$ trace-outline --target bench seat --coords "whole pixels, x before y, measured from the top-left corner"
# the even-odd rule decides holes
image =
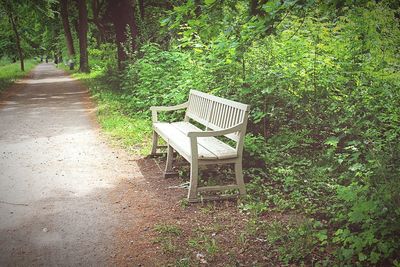
[[[157,122],[153,124],[153,128],[161,137],[187,160],[190,161],[191,157],[191,150],[190,139],[187,135],[188,132],[198,131],[202,131],[201,129],[192,124],[188,122],[175,122],[171,123],[163,122]],[[237,153],[235,149],[214,137],[198,137],[198,159],[202,160],[203,159],[213,160],[214,159],[224,159],[235,158],[237,157]]]

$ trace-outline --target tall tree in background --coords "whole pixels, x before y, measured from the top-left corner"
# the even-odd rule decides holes
[[[97,44],[99,45],[105,41],[105,27],[102,20],[101,16],[101,12],[104,8],[106,2],[103,0],[104,1],[98,0],[92,0],[91,2],[91,6],[93,18],[88,21],[91,22],[95,25],[97,29],[97,33],[95,33],[96,41],[97,39]]]
[[[82,72],[89,72],[88,54],[87,49],[87,41],[88,21],[87,12],[86,1],[84,0],[77,0],[78,10],[79,15],[78,30],[79,43],[80,51],[80,65],[79,70]]]
[[[264,0],[250,0],[249,7],[250,5],[250,9],[249,12],[250,16],[262,15],[261,14],[263,13],[262,8],[262,6],[268,1]]]
[[[72,36],[70,28],[68,10],[68,0],[60,0],[60,12],[62,20],[64,31],[65,36],[66,40],[66,44],[68,51],[69,56],[74,56],[75,54],[75,50],[74,48]]]
[[[124,0],[118,1],[108,0],[108,9],[114,28],[116,38],[115,39],[117,47],[118,59],[118,68],[121,70],[123,67],[123,61],[127,60],[127,55],[123,45],[127,43],[129,33],[130,49],[133,51],[136,47],[135,42],[138,32],[136,23],[135,18],[134,8],[129,0]],[[126,30],[129,29],[129,32]]]
[[[24,70],[24,59],[23,52],[21,46],[20,35],[18,29],[17,20],[17,16],[14,14],[16,13],[14,9],[13,8],[13,4],[11,1],[7,0],[2,0],[0,3],[1,3],[8,17],[12,27],[13,32],[14,32],[17,49],[20,62],[20,67],[23,72]]]
[[[144,20],[145,16],[145,11],[144,0],[138,0],[140,15],[142,21]]]

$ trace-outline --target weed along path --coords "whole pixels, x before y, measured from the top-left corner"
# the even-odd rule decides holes
[[[94,110],[84,87],[66,75],[52,64],[41,64],[36,67],[28,78],[22,80],[12,87],[2,99],[0,106],[0,265],[78,265],[105,265],[116,253],[116,232],[128,220],[134,224],[140,216],[135,214],[122,214],[119,210],[119,204],[112,201],[111,193],[122,181],[135,176],[134,166],[123,153],[110,148],[100,136],[93,115]]]

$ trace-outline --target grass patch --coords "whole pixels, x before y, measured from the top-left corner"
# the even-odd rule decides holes
[[[107,82],[107,76],[101,69],[92,71],[89,73],[80,73],[76,70],[70,71],[66,65],[61,67],[68,72],[74,77],[82,81],[88,88],[97,105],[97,119],[101,127],[105,133],[112,137],[111,142],[126,149],[135,154],[146,155],[150,153],[151,139],[151,118],[140,114],[135,114],[131,111],[127,109],[126,101],[116,85],[111,82]]]
[[[130,149],[131,151],[141,153],[139,154],[145,155],[149,153],[149,137],[148,132],[151,130],[149,122],[143,119],[139,118],[133,118],[125,116],[121,116],[120,114],[104,114],[102,108],[98,113],[98,120],[103,129],[109,134],[123,146]]]
[[[196,236],[189,239],[188,244],[191,247],[196,250],[198,250],[204,252],[207,257],[212,259],[219,251],[220,249],[217,240],[211,236],[208,236],[208,235],[201,232],[198,232]]]
[[[181,230],[178,226],[170,224],[156,224],[154,228],[158,233],[165,236],[165,235],[170,236],[168,235],[178,236],[181,234]]]
[[[170,253],[168,254],[175,253],[177,250],[178,246],[177,242],[177,238],[181,235],[182,231],[178,226],[170,224],[156,224],[154,228],[158,235],[154,242],[160,244],[164,253]]]
[[[29,59],[24,61],[25,67],[25,71],[21,71],[20,68],[20,62],[17,62],[4,65],[0,66],[0,92],[7,88],[18,79],[24,77],[32,68],[38,64],[38,62],[32,59]]]

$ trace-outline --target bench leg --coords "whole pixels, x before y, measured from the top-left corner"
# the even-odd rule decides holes
[[[164,178],[167,178],[176,175],[176,173],[172,171],[173,162],[174,152],[172,146],[168,145],[167,158],[166,165],[165,169]]]
[[[235,163],[235,172],[236,182],[239,187],[239,191],[242,196],[246,195],[246,193],[244,181],[243,177],[242,162],[240,161]]]
[[[157,146],[158,142],[158,135],[153,129],[152,145],[151,154],[152,156],[156,155]]]
[[[197,196],[198,178],[198,171],[199,173],[198,167],[198,163],[196,160],[195,162],[191,162],[190,179],[190,185],[188,193],[188,198],[189,202],[197,202]]]

